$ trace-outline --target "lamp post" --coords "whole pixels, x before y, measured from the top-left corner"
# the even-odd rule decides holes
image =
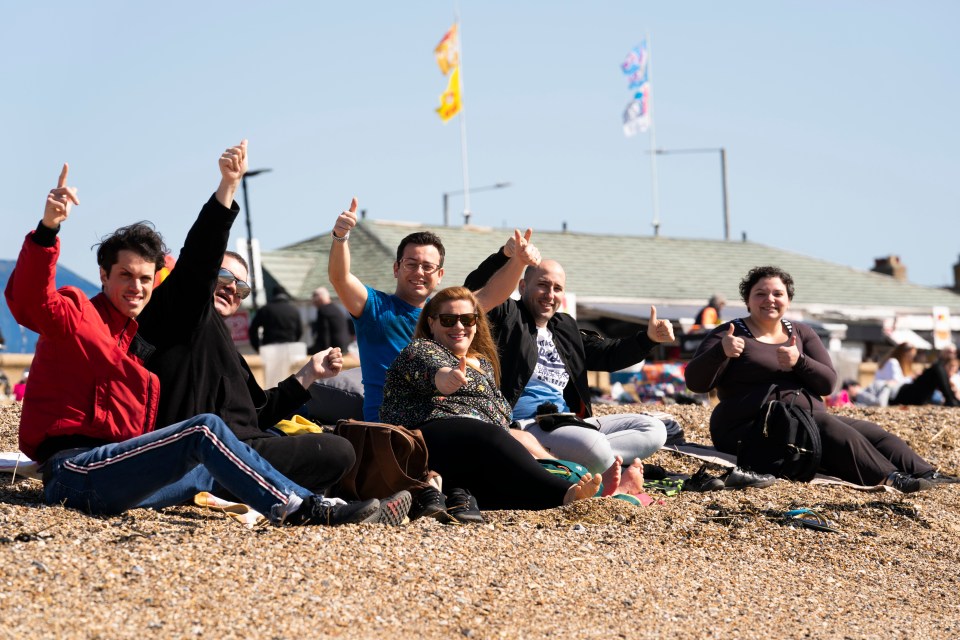
[[[443,226],[449,226],[449,196],[463,194],[466,190],[457,190],[442,193],[443,217]],[[505,188],[513,185],[511,182],[499,182],[492,185],[474,188],[470,189],[470,192],[484,191]],[[464,224],[468,225],[471,213],[468,211],[464,211]]]
[[[710,153],[719,152],[720,158],[722,189],[722,198],[724,222],[724,239],[729,242],[730,236],[730,224],[727,185],[726,159],[725,148],[705,148],[683,149],[669,150],[656,148],[652,153],[659,155],[663,155],[689,153]]]
[[[254,310],[258,309],[257,300],[257,291],[256,272],[254,259],[252,225],[248,196],[247,183],[248,177],[253,177],[273,170],[269,168],[247,171],[242,178],[242,185],[244,205],[245,219],[247,231],[249,265],[250,269],[249,276],[250,280],[252,303]]]

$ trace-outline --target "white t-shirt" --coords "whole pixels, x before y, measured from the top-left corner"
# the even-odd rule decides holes
[[[513,420],[519,420],[534,417],[539,406],[547,401],[555,404],[560,412],[570,411],[563,398],[563,391],[569,381],[570,376],[565,367],[556,348],[552,334],[546,327],[538,328],[537,341],[538,359],[534,370],[513,411]]]

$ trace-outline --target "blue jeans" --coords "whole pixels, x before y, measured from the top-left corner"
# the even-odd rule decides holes
[[[131,508],[172,506],[191,500],[196,493],[209,490],[219,484],[274,522],[279,523],[311,496],[311,492],[287,479],[252,449],[238,439],[219,417],[211,414],[202,414],[193,418],[126,441],[104,445],[95,448],[61,451],[44,463],[44,499],[47,504],[62,504],[94,514],[117,514]]]

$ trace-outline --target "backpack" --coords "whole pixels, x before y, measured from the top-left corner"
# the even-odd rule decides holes
[[[789,480],[807,482],[813,479],[820,465],[822,454],[822,446],[819,428],[814,419],[812,398],[806,390],[781,390],[774,383],[768,391],[759,413],[744,439],[739,442],[737,462],[739,466],[761,473],[770,473]],[[800,402],[805,397],[806,403]]]

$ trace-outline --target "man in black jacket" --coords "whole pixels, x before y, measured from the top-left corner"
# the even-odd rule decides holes
[[[213,413],[221,417],[242,442],[248,444],[285,476],[316,493],[322,493],[344,475],[356,461],[353,447],[346,439],[327,433],[283,437],[267,430],[310,399],[306,389],[315,379],[335,375],[341,367],[340,351],[331,349],[316,355],[296,374],[281,381],[278,386],[264,391],[257,383],[244,358],[238,352],[223,318],[234,314],[250,291],[246,264],[238,253],[226,252],[231,226],[240,210],[232,197],[246,168],[246,141],[241,146],[226,150],[243,156],[242,169],[232,172],[221,165],[222,185],[204,206],[186,238],[174,269],[155,291],[151,303],[139,317],[140,335],[157,349],[145,364],[160,378],[161,390],[157,424],[171,424],[200,413]]]
[[[555,260],[543,260],[538,267],[529,266],[519,284],[520,302],[510,299],[486,313],[494,328],[500,354],[512,354],[502,359],[500,389],[514,408],[513,418],[556,457],[578,462],[594,473],[602,473],[619,457],[629,465],[654,453],[666,441],[666,426],[659,419],[643,414],[617,414],[597,418],[592,416],[587,370],[616,371],[645,359],[655,343],[674,341],[673,326],[667,321],[656,319],[656,309],[651,306],[651,319],[647,332],[626,339],[607,339],[594,332],[581,331],[573,317],[559,311],[565,291],[565,271]],[[556,413],[570,412],[598,427],[598,431],[576,426],[564,426],[548,431],[541,429],[535,418],[541,405],[554,405]],[[510,258],[513,248],[509,242],[497,253],[489,257],[466,278],[465,287],[477,289]]]

